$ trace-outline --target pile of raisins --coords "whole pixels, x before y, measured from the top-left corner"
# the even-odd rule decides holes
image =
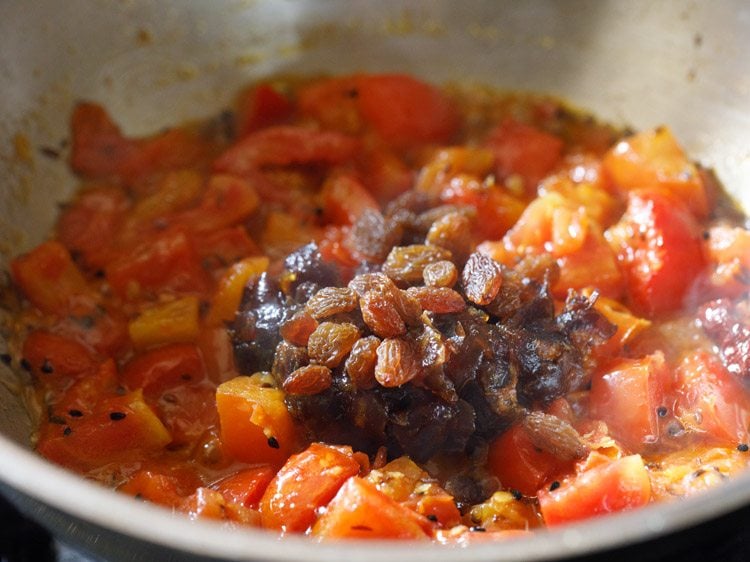
[[[344,444],[372,453],[385,446],[390,457],[406,454],[421,463],[440,453],[474,453],[512,424],[523,422],[534,439],[563,458],[584,455],[580,440],[571,426],[540,411],[554,399],[587,386],[592,368],[591,349],[611,337],[616,329],[593,308],[593,299],[571,293],[558,314],[550,290],[560,272],[550,256],[529,257],[509,268],[472,249],[473,209],[444,205],[431,206],[424,196],[411,191],[393,203],[382,213],[367,210],[352,227],[348,244],[363,263],[353,270],[325,261],[313,243],[288,256],[280,273],[266,273],[248,285],[232,331],[237,365],[244,374],[269,370],[286,395],[287,408],[313,440]]]

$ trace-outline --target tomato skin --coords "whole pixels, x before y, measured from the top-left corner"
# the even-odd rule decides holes
[[[272,480],[261,499],[260,508],[263,526],[288,532],[303,532],[315,521],[317,508],[327,504],[334,497],[346,480],[358,473],[360,466],[352,456],[336,448],[318,443],[314,443],[304,451],[291,457]]]
[[[403,539],[425,539],[429,536],[426,530],[432,527],[428,519],[396,502],[381,492],[372,484],[361,478],[354,476],[346,481],[328,505],[324,513],[316,522],[312,529],[312,535],[326,539],[358,538]]]
[[[399,146],[405,146],[421,143],[441,143],[448,142],[458,128],[459,116],[449,99],[438,89],[410,76],[395,74],[361,76],[357,77],[358,103],[362,116],[378,133],[388,143]]]
[[[657,409],[665,406],[670,374],[664,356],[660,351],[639,359],[622,359],[601,372],[595,374],[592,380],[590,399],[591,414],[607,423],[612,435],[631,450],[640,451],[644,445],[656,443],[660,433],[660,427]]]
[[[718,358],[704,351],[696,351],[684,357],[677,370],[678,417],[685,427],[702,435],[710,441],[733,445],[737,443],[746,443],[750,438],[748,430],[750,426],[750,401],[745,390],[720,362]]]
[[[651,498],[651,486],[646,468],[640,455],[632,455],[611,461],[605,461],[585,470],[562,482],[560,486],[554,490],[542,489],[537,494],[542,514],[547,525],[553,526],[585,519],[599,515],[633,509],[647,504]]]
[[[628,207],[620,221],[604,234],[616,252],[627,279],[627,294],[633,310],[653,316],[673,311],[682,307],[684,297],[692,282],[703,269],[705,262],[702,248],[700,227],[688,210],[672,197],[657,192],[635,191],[629,194]]]
[[[573,462],[562,460],[549,453],[539,450],[533,445],[526,432],[520,425],[514,425],[490,444],[488,463],[488,467],[491,473],[499,479],[503,487],[517,490],[526,495],[534,495],[543,484],[557,475],[573,468]]]
[[[490,133],[486,141],[486,145],[494,154],[496,158],[497,171],[500,177],[504,178],[512,174],[518,174],[523,178],[527,193],[534,193],[537,185],[559,162],[562,154],[563,144],[561,140],[532,126],[512,120],[507,120]]]

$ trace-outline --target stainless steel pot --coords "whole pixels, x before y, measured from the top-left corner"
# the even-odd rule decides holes
[[[3,261],[41,241],[50,230],[58,203],[68,198],[75,184],[63,161],[45,157],[41,148],[64,149],[68,117],[74,100],[85,98],[103,102],[130,134],[143,134],[175,122],[214,114],[244,82],[273,73],[330,73],[391,70],[415,73],[436,82],[465,81],[488,83],[509,89],[553,92],[606,119],[640,128],[665,123],[671,126],[691,154],[712,168],[747,210],[750,204],[750,5],[741,0],[720,2],[583,0],[455,2],[450,1],[244,0],[162,2],[157,0],[26,0],[0,2],[0,251]],[[120,496],[48,464],[29,450],[30,425],[16,376],[3,369],[0,378],[0,488],[22,508],[61,535],[111,559],[160,559],[205,556],[235,560],[410,560],[425,556],[434,561],[526,560],[555,558],[614,548],[700,523],[750,501],[750,472],[699,498],[661,505],[500,544],[479,545],[460,550],[423,545],[345,543],[318,545],[300,537],[278,538],[259,531],[223,528],[209,522],[194,522]]]

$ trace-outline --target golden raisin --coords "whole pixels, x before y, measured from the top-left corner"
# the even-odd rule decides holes
[[[305,311],[299,311],[279,327],[279,332],[283,339],[298,346],[306,346],[310,335],[318,327],[318,321]]]
[[[283,384],[283,388],[288,394],[295,395],[313,395],[318,394],[328,389],[332,383],[332,374],[330,369],[322,365],[306,365],[292,372],[286,379]]]
[[[345,363],[345,369],[354,386],[359,389],[367,389],[371,388],[376,384],[374,373],[377,360],[377,349],[381,340],[375,336],[368,336],[357,341],[354,345]]]
[[[330,368],[337,367],[350,351],[355,342],[360,338],[360,333],[357,327],[349,323],[343,323],[323,322],[317,327],[308,340],[308,354],[312,361]]]
[[[454,286],[458,278],[458,272],[456,266],[451,261],[443,260],[425,266],[423,273],[423,280],[426,286],[435,287],[446,287],[450,288]]]
[[[306,306],[307,311],[315,320],[320,320],[337,314],[351,311],[355,309],[357,305],[357,295],[353,290],[347,287],[327,287],[320,290],[309,299]]]
[[[431,226],[425,239],[427,244],[441,247],[450,251],[456,260],[463,262],[472,250],[472,230],[473,222],[464,213],[458,212],[452,212],[435,221]]]
[[[400,314],[396,307],[395,300],[387,294],[379,293],[372,291],[365,294],[360,300],[360,306],[363,320],[368,327],[377,335],[381,337],[395,337],[406,333],[406,325]]]
[[[407,290],[407,294],[416,299],[424,310],[440,314],[455,313],[463,311],[466,307],[466,303],[461,295],[452,289],[444,287],[412,287]]]
[[[438,246],[418,245],[408,246],[394,247],[388,255],[383,266],[383,272],[397,283],[410,284],[416,284],[422,282],[424,268],[429,264],[444,260],[451,260],[451,252]]]
[[[420,373],[421,365],[418,354],[407,341],[397,338],[390,338],[382,341],[377,349],[377,362],[375,368],[375,378],[383,387],[395,387],[400,386],[412,380]]]
[[[499,292],[502,281],[502,273],[499,264],[489,257],[476,252],[469,257],[463,271],[462,278],[462,286],[468,300],[478,305],[486,305],[490,303]]]

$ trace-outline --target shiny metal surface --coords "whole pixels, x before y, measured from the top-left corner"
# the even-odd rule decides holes
[[[161,2],[157,0],[49,0],[5,1],[0,6],[0,254],[3,261],[41,241],[53,224],[57,202],[66,200],[74,184],[63,161],[42,157],[39,147],[64,148],[69,113],[75,100],[85,98],[103,102],[129,134],[148,133],[175,122],[214,114],[244,82],[268,74],[391,70],[411,72],[437,82],[467,80],[511,89],[553,92],[603,118],[638,128],[669,124],[693,156],[714,169],[730,191],[750,210],[750,4],[740,0],[724,2],[579,0],[457,2],[451,1],[242,0]],[[0,481],[13,500],[55,530],[112,559],[163,559],[191,555],[240,560],[410,560],[427,555],[433,561],[525,560],[554,558],[611,548],[694,524],[750,501],[750,474],[694,500],[667,504],[498,545],[484,545],[458,550],[431,546],[354,543],[319,545],[298,537],[282,541],[261,532],[229,530],[207,522],[193,522],[119,496],[47,464],[27,450],[31,426],[21,404],[13,375],[2,371],[0,381]]]

